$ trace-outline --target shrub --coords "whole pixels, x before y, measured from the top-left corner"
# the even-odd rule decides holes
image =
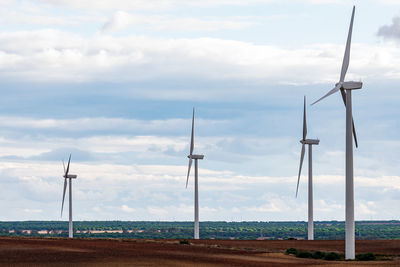
[[[296,255],[297,253],[297,249],[293,248],[290,248],[286,250],[286,254],[291,254]]]
[[[189,245],[190,244],[189,240],[183,239],[185,240],[180,240],[179,242],[180,244]]]
[[[319,251],[317,251],[312,254],[312,258],[316,259],[320,259],[324,258],[325,254],[326,253]]]
[[[292,254],[299,258],[311,258],[315,259],[334,260],[340,260],[341,258],[342,257],[338,254],[334,252],[324,253],[326,252],[317,251],[313,253],[312,253],[308,251],[298,251],[298,250],[294,248],[290,248],[286,250],[286,254]],[[364,254],[360,254],[356,257],[361,256],[362,258],[371,257],[371,255],[365,256],[367,254],[372,254],[372,256],[375,256],[371,253],[368,253]]]
[[[370,253],[365,253],[356,255],[356,259],[362,261],[376,260],[376,256],[372,253],[368,252]]]
[[[312,258],[312,254],[313,255],[311,252],[305,251],[299,251],[296,255],[296,257],[303,258]]]
[[[326,260],[339,260],[340,258],[339,254],[338,254],[334,252],[330,252],[328,253],[324,256],[325,261]]]

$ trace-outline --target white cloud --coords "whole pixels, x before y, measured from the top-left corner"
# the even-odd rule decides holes
[[[336,82],[343,54],[343,45],[318,44],[296,49],[287,49],[269,45],[257,45],[250,43],[212,38],[174,39],[163,39],[137,36],[121,37],[98,35],[87,38],[53,30],[40,30],[40,31],[5,33],[0,33],[0,66],[3,78],[34,81],[116,81],[120,82],[145,80],[160,78],[178,79],[183,76],[195,78],[205,78],[211,80],[242,80],[275,83],[308,84],[326,82]],[[352,48],[352,60],[348,75],[348,79],[400,79],[400,48],[395,45],[387,44],[364,45],[355,43]]]
[[[121,209],[124,213],[125,212],[131,213],[135,211],[135,209],[131,208],[128,206],[124,204],[124,205],[121,206]]]
[[[294,207],[289,207],[289,203],[280,197],[275,197],[271,199],[270,199],[265,203],[258,207],[249,207],[248,210],[256,212],[264,213],[267,212],[276,213],[287,212],[293,208]]]
[[[241,213],[241,209],[236,207],[233,207],[231,210],[231,212],[236,213]]]
[[[38,25],[50,27],[71,26],[76,27],[86,23],[100,23],[105,19],[103,18],[88,16],[53,16],[50,14],[41,13],[35,14],[28,14],[24,12],[24,10],[19,11],[9,10],[3,14],[0,18],[0,22],[4,24],[11,25],[15,24],[20,25]]]
[[[193,218],[193,188],[184,189],[186,166],[103,164],[99,163],[85,164],[72,161],[71,172],[78,174],[78,178],[73,183],[73,197],[75,205],[75,219],[100,219],[109,218],[139,219],[186,220]],[[200,168],[201,177],[200,186],[200,208],[202,220],[224,219],[229,220],[238,215],[245,219],[259,220],[294,219],[306,215],[306,194],[294,198],[295,177],[282,178],[248,176],[248,179],[243,179],[241,174],[216,171]],[[26,209],[23,218],[28,219],[38,218],[51,219],[59,215],[62,191],[62,168],[59,163],[37,162],[32,161],[23,163],[11,162],[0,162],[0,169],[3,200],[1,205],[8,205],[20,210]],[[318,218],[339,219],[344,213],[343,203],[337,203],[337,198],[341,196],[334,192],[336,187],[342,187],[344,183],[320,184],[316,178],[315,214]],[[382,214],[386,218],[393,218],[391,211],[395,201],[387,198],[382,190],[375,191],[374,200],[356,199],[357,211],[357,218],[368,218],[372,215]],[[2,219],[16,219],[6,212],[2,214]],[[26,206],[41,206],[42,213],[33,208],[26,208]],[[368,188],[375,189],[377,184],[367,184]],[[380,185],[381,188],[392,188],[391,185]],[[317,197],[322,193],[323,199]],[[14,192],[18,189],[18,197]],[[377,183],[382,179],[377,177]],[[357,187],[360,182],[356,181]]]
[[[396,190],[400,190],[400,176],[391,176],[367,177],[361,176],[356,173],[354,179],[356,188],[366,187],[367,188],[381,188],[381,187],[394,189]],[[344,175],[313,175],[314,182],[325,186],[341,184],[344,184],[345,179]],[[307,183],[307,179],[301,179],[301,183]]]
[[[122,153],[127,152],[140,153],[140,158],[165,157],[173,157],[186,155],[189,143],[190,123],[191,119],[141,120],[118,118],[89,118],[67,119],[40,119],[0,116],[0,127],[9,134],[0,138],[0,144],[3,148],[0,152],[0,156],[17,157],[46,160],[61,159],[70,152],[82,160],[100,160],[104,157],[111,160]],[[229,162],[233,160],[238,161],[247,160],[254,157],[264,157],[266,149],[271,153],[281,151],[283,145],[288,148],[290,141],[286,138],[275,138],[227,135],[218,135],[218,129],[229,129],[238,125],[237,121],[225,120],[212,120],[198,118],[196,122],[196,129],[209,129],[207,136],[196,136],[196,150],[206,152],[208,157]],[[23,131],[35,129],[37,135],[21,135]],[[213,128],[217,133],[212,132]]]
[[[375,203],[371,201],[369,201],[365,203],[361,202],[359,202],[358,201],[357,206],[355,209],[356,211],[358,216],[366,216],[375,215],[377,212],[374,210],[376,207]]]
[[[240,0],[204,0],[200,1],[194,0],[150,0],[152,1],[144,0],[133,0],[129,1],[119,0],[110,1],[106,0],[88,0],[84,1],[74,0],[35,0],[36,2],[59,6],[67,6],[73,8],[94,9],[125,9],[132,10],[155,9],[157,10],[175,8],[182,6],[197,6],[201,7],[233,5],[244,6],[269,3],[282,2],[283,0],[250,0],[246,1]],[[286,2],[291,3],[294,1],[302,3],[319,4],[339,4],[348,3],[344,0],[285,0]]]
[[[357,183],[357,186],[361,186],[373,188],[380,188],[384,187],[394,189],[400,191],[400,176],[383,176],[379,177],[355,177],[355,183]]]
[[[376,0],[377,2],[391,5],[399,5],[400,3],[399,1],[395,0]]]
[[[158,206],[151,206],[147,207],[147,210],[150,214],[161,217],[165,217],[169,214],[171,214],[171,209],[176,211],[177,210],[179,209],[182,213],[191,213],[192,211],[189,206],[182,205],[179,207],[169,206],[171,207],[166,207],[162,205]]]
[[[76,132],[105,130],[110,131],[113,129],[124,129],[128,132],[139,129],[143,132],[153,132],[163,131],[164,134],[167,129],[178,129],[182,127],[182,125],[190,125],[191,121],[191,118],[185,119],[172,119],[174,118],[163,120],[143,120],[120,118],[109,118],[103,117],[66,119],[38,119],[26,117],[20,117],[0,116],[0,127],[6,128],[23,129],[58,130],[72,132]],[[202,119],[196,119],[196,124],[200,127],[220,127],[227,124],[229,121],[220,120]]]
[[[100,9],[160,9],[169,8],[173,6],[177,2],[183,2],[179,1],[173,0],[153,0],[149,1],[143,0],[134,0],[130,1],[118,0],[111,1],[107,0],[90,0],[84,1],[74,0],[68,1],[70,0],[36,0],[36,2],[59,6],[67,6],[72,8],[76,8],[93,9],[93,8]]]
[[[40,209],[24,209],[23,211],[27,213],[41,213],[44,212]]]
[[[343,205],[336,204],[335,202],[329,202],[329,203],[325,200],[320,200],[317,200],[315,204],[314,203],[315,209],[318,212],[334,213],[336,211],[345,209]]]
[[[112,17],[112,18],[103,25],[102,30],[106,32],[124,29],[129,26],[134,27],[142,25],[146,27],[146,26],[154,30],[183,31],[188,31],[192,32],[201,31],[216,31],[224,29],[242,29],[250,26],[254,24],[249,18],[242,17],[224,18],[203,18],[181,17],[176,17],[157,15],[152,15],[132,14],[118,10]]]

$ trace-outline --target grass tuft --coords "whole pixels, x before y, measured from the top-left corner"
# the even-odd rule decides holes
[[[291,255],[289,254],[296,255],[297,253],[297,249],[294,248],[290,248],[286,250],[286,254],[288,254]]]
[[[179,244],[190,245],[190,244],[189,240],[185,239],[182,240],[181,241],[180,239]]]
[[[361,261],[365,261],[376,260],[376,256],[372,253],[368,252],[369,253],[365,253],[356,255],[356,259]]]

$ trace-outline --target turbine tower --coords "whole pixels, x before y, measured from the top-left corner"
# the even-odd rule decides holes
[[[319,139],[306,139],[307,135],[306,112],[306,97],[304,97],[303,125],[303,138],[299,141],[302,145],[301,155],[300,162],[296,192],[296,197],[297,197],[302,167],[304,157],[305,153],[305,145],[308,144],[308,157],[309,155],[308,164],[309,167],[308,172],[308,240],[314,240],[313,209],[313,195],[312,172],[312,145],[319,145]]]
[[[186,188],[187,188],[190,172],[193,159],[194,159],[195,163],[195,181],[194,206],[194,239],[199,239],[199,215],[198,194],[198,159],[202,160],[204,157],[204,155],[199,155],[193,154],[194,146],[194,115],[195,111],[193,107],[192,122],[191,140],[190,145],[190,153],[188,156],[189,160],[188,171],[187,175]]]
[[[354,17],[355,10],[355,6],[353,6],[352,15],[349,30],[346,46],[341,72],[340,79],[333,89],[321,98],[312,104],[312,105],[332,94],[340,91],[342,96],[343,101],[346,108],[346,191],[346,195],[345,199],[346,205],[345,218],[346,216],[345,251],[345,259],[355,259],[355,234],[354,211],[354,184],[353,161],[353,145],[352,134],[353,132],[356,147],[358,147],[357,139],[352,114],[352,90],[361,89],[363,84],[360,82],[349,81],[345,82],[345,76],[349,66],[351,41]]]
[[[64,182],[63,197],[61,211],[61,218],[62,216],[63,208],[64,204],[65,196],[67,185],[67,179],[69,179],[69,238],[73,238],[73,233],[72,214],[72,179],[76,179],[77,177],[77,175],[71,174],[69,174],[69,170],[71,157],[71,154],[70,154],[67,166],[67,168],[65,168],[65,165],[63,160],[64,173],[63,178],[65,179]]]

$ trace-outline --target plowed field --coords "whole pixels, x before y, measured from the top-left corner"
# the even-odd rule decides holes
[[[189,245],[179,244],[178,240],[125,240],[103,239],[76,239],[72,240],[51,238],[20,238],[2,237],[0,241],[0,266],[7,266],[317,266],[321,265],[330,266],[400,266],[400,240],[392,240],[357,241],[356,245],[357,253],[372,252],[381,256],[381,260],[368,262],[351,261],[353,262],[339,261],[332,262],[323,260],[303,259],[283,254],[286,249],[292,247],[309,251],[335,251],[343,254],[344,248],[344,241],[254,241],[208,240],[191,240]]]

